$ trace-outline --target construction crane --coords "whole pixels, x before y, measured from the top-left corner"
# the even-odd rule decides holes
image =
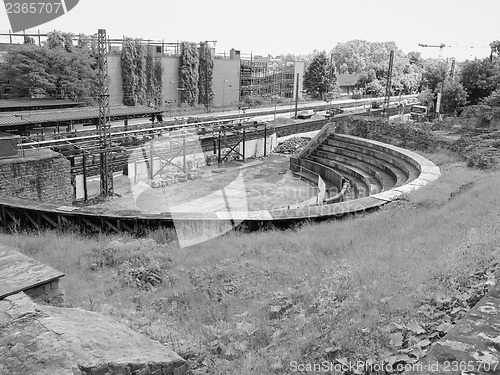
[[[461,45],[463,46],[454,45],[456,46],[451,45],[447,45],[443,43],[437,45],[433,45],[429,44],[419,43],[418,45],[421,47],[425,47],[438,48],[440,49],[439,54],[439,59],[440,57],[441,59],[443,50],[445,47],[450,48],[472,48],[470,49],[477,48],[490,48],[490,46],[467,46]]]

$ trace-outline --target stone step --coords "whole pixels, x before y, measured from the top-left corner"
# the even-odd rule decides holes
[[[408,177],[404,183],[408,183],[419,176],[420,172],[413,164],[399,156],[394,152],[388,152],[382,148],[378,149],[374,146],[370,145],[370,147],[364,146],[357,139],[349,138],[343,136],[331,135],[324,143],[324,144],[338,147],[349,150],[354,152],[372,157],[376,157],[402,170]]]
[[[331,158],[340,160],[343,159],[347,162],[357,165],[360,163],[371,170],[372,170],[375,175],[382,183],[384,190],[403,185],[408,179],[408,175],[400,168],[376,156],[370,156],[368,157],[364,154],[353,151],[343,147],[323,144],[318,150],[321,151],[327,152]]]
[[[310,155],[309,159],[313,160],[322,164],[333,168],[343,174],[347,173],[352,176],[354,176],[361,180],[368,189],[368,195],[379,193],[382,189],[382,184],[372,175],[367,172],[361,168],[344,163],[333,160],[327,157],[318,156]]]
[[[389,190],[396,184],[397,178],[391,173],[386,172],[384,169],[373,163],[369,160],[363,160],[367,158],[347,156],[341,149],[330,146],[321,146],[312,154],[321,157],[325,157],[334,161],[359,168],[371,175],[381,184],[381,191]],[[402,171],[402,175],[406,177]]]

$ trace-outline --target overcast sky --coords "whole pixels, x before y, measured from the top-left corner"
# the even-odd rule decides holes
[[[239,49],[243,53],[262,55],[277,55],[283,53],[307,54],[317,50],[330,51],[337,43],[355,39],[371,41],[395,41],[404,52],[419,51],[425,57],[439,57],[439,48],[419,48],[418,43],[450,45],[443,49],[442,57],[454,57],[460,60],[489,56],[489,43],[500,38],[500,0],[286,0],[142,0],[138,1],[98,0],[81,0],[74,9],[57,19],[25,32],[45,32],[53,30],[91,34],[96,33],[98,28],[104,28],[112,39],[126,36],[160,40],[167,42],[217,40],[216,53],[222,53],[232,48]],[[0,33],[6,33],[10,28],[5,7],[0,6]]]

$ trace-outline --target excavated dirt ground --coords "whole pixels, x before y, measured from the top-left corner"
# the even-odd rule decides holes
[[[180,182],[164,187],[154,189],[143,184],[144,191],[138,192],[137,185],[133,190],[133,185],[127,176],[120,176],[114,179],[114,190],[119,196],[112,198],[105,202],[95,202],[87,207],[104,208],[115,210],[138,210],[149,213],[155,213],[171,211],[205,212],[225,210],[228,206],[235,210],[260,210],[284,207],[309,199],[317,194],[317,190],[307,183],[293,177],[289,169],[289,155],[273,154],[263,159],[253,159],[243,162],[231,162],[223,164],[219,169],[217,165],[203,167],[200,178],[184,182]],[[98,190],[98,181],[92,181],[88,183],[89,191]]]

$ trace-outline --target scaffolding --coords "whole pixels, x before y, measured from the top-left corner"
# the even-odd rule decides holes
[[[294,67],[287,66],[273,67],[270,63],[250,60],[241,60],[240,73],[240,96],[242,99],[250,95],[263,96],[279,96],[285,98],[292,98],[294,85]]]

